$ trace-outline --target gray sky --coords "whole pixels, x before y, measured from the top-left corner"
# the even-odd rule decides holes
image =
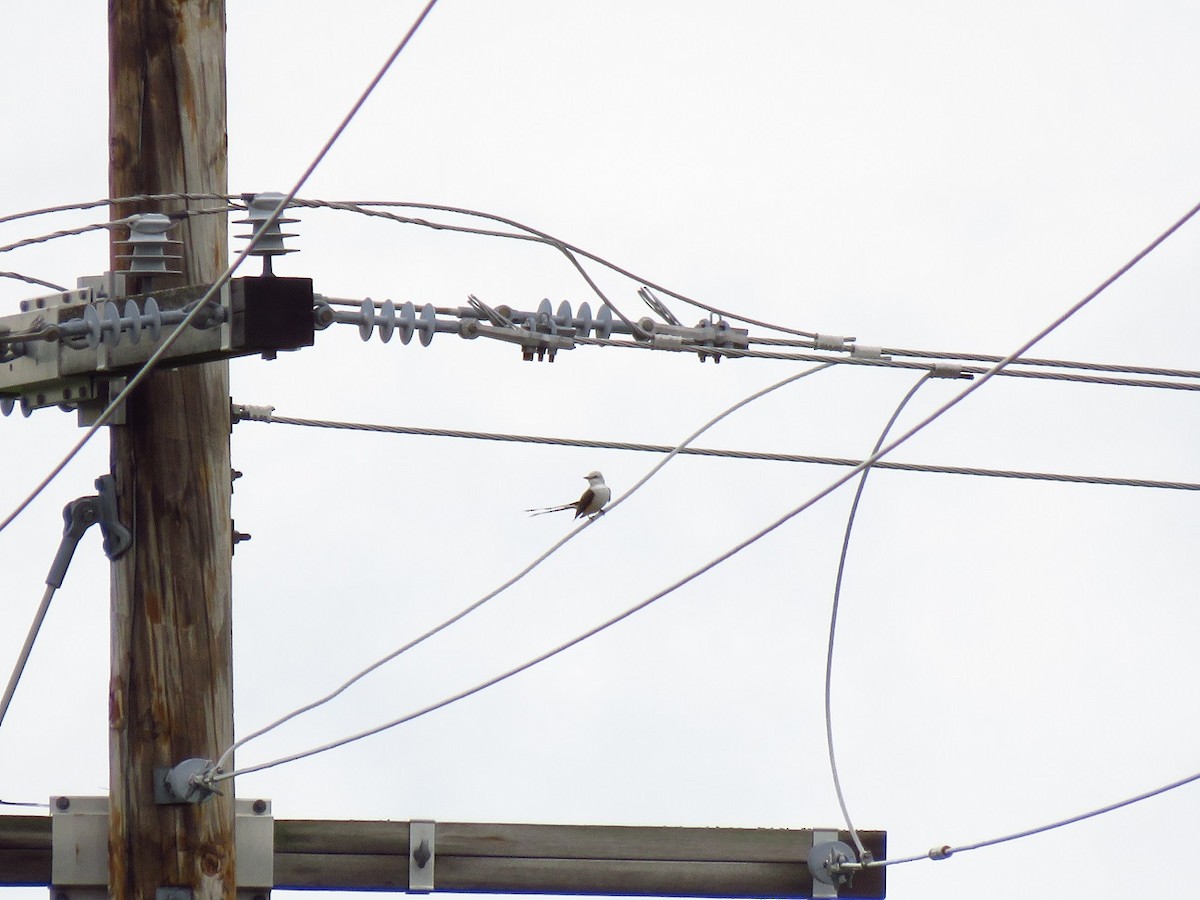
[[[755,318],[892,347],[1005,355],[1088,292],[1200,199],[1200,126],[1191,89],[1200,77],[1200,11],[1188,3],[442,2],[301,195],[315,199],[428,201],[495,212],[557,235],[681,293]],[[877,471],[867,484],[849,554],[835,661],[834,722],[846,800],[859,827],[887,829],[892,856],[995,837],[1097,807],[1200,770],[1200,734],[1188,688],[1198,678],[1194,496],[1189,493]],[[834,573],[852,491],[843,489],[722,566],[599,637],[502,685],[377,738],[238,780],[238,795],[270,797],[276,816],[763,827],[839,826],[824,742],[822,683]],[[310,700],[508,578],[568,530],[564,517],[526,518],[522,509],[572,500],[597,467],[620,494],[656,462],[651,455],[242,424],[233,433],[236,527],[254,536],[234,557],[237,730],[243,734]],[[533,365],[509,345],[438,335],[431,346],[361,343],[354,328],[331,328],[306,352],[233,364],[234,401],[275,406],[279,415],[674,444],[726,407],[804,365],[759,359],[700,365],[690,356],[583,347]],[[842,470],[797,464],[678,458],[632,499],[468,621],[363,682],[335,704],[244,747],[237,761],[248,766],[370,727],[474,684],[583,631],[689,573],[828,485]],[[230,190],[287,190],[417,14],[418,2],[290,3],[229,0]],[[1194,393],[997,378],[896,453],[904,461],[1198,482]],[[104,5],[50,1],[5,11],[1,213],[104,197],[107,182]],[[335,212],[303,210],[280,274],[312,276],[319,293],[456,306],[471,293],[494,305],[598,301],[559,253],[537,245],[437,232]],[[0,738],[0,798],[23,801],[106,790],[107,562],[89,533],[50,614]],[[890,898],[1180,895],[1174,850],[1198,840],[1193,787],[1044,836],[890,870]],[[1035,356],[1194,369],[1200,224],[1192,223],[1036,349]],[[707,447],[864,457],[916,374],[840,366],[787,387],[739,412],[697,441]],[[0,658],[6,671],[23,638],[61,534],[61,508],[108,468],[101,435],[1,538]],[[0,514],[7,514],[78,437],[73,417],[51,410],[1,420]],[[105,239],[91,234],[4,254],[0,267],[67,284],[106,267]],[[94,210],[0,226],[1,243],[105,218]],[[967,384],[933,380],[917,393],[897,427],[913,425]],[[627,315],[646,315],[633,281],[588,268]],[[39,289],[0,281],[0,312]],[[702,314],[671,301],[686,324]]]

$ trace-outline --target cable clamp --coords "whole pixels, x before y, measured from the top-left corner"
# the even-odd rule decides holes
[[[710,358],[719,363],[723,354],[704,351],[709,348],[716,350],[726,349],[739,350],[749,350],[749,329],[733,328],[725,320],[711,321],[700,320],[695,327],[687,327],[676,324],[661,324],[648,317],[643,317],[637,324],[643,335],[635,335],[637,340],[649,342],[651,348],[673,351],[696,350],[699,360],[703,362]]]
[[[927,856],[932,860],[942,860],[950,858],[953,854],[953,849],[948,845],[931,848]]]
[[[536,357],[540,361],[547,360],[552,363],[558,350],[569,350],[575,348],[574,329],[558,329],[553,333],[537,331],[526,327],[501,327],[485,324],[476,319],[467,318],[462,320],[459,329],[459,335],[467,340],[482,336],[521,345],[523,359],[530,362]]]

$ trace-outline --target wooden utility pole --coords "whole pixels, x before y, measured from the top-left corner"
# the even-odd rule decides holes
[[[112,427],[112,468],[116,478],[121,520],[134,532],[133,549],[113,565],[110,707],[109,877],[111,897],[152,900],[160,887],[190,888],[194,899],[235,896],[233,784],[227,782],[225,795],[195,806],[156,806],[152,773],[191,757],[215,758],[232,742],[231,557],[228,362],[219,362],[154,373],[126,403],[126,424]],[[110,194],[117,197],[146,193],[226,193],[225,0],[109,0]],[[223,215],[183,216],[173,236],[183,241],[183,277],[153,279],[155,288],[215,281],[227,263],[227,229]],[[114,220],[142,211],[177,213],[197,204],[177,203],[113,207]],[[131,293],[148,285],[126,284]]]

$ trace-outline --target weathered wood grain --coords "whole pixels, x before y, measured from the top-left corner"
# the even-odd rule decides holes
[[[142,900],[161,886],[191,886],[198,900],[234,897],[233,796],[191,807],[157,807],[153,800],[152,770],[195,756],[213,758],[232,742],[228,363],[215,363],[153,374],[127,403],[126,425],[112,427],[112,461],[121,518],[134,532],[133,549],[113,566],[110,707],[110,868],[112,897]],[[110,195],[226,191],[225,0],[109,0]],[[176,231],[183,242],[184,278],[153,280],[156,288],[215,280],[225,265],[227,238],[223,216],[185,217]],[[125,206],[112,209],[114,220],[141,211],[181,212],[187,202]]]

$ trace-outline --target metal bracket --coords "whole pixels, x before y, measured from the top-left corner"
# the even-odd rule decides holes
[[[108,799],[104,797],[59,797],[51,797],[52,837],[51,897],[60,900],[101,900],[108,897]]]
[[[201,781],[198,777],[211,769],[214,764],[211,760],[200,758],[192,758],[184,760],[173,767],[154,767],[154,784],[155,804],[160,805],[193,805],[201,803],[219,792]]]
[[[46,580],[47,585],[60,588],[76,548],[83,535],[92,524],[99,523],[103,534],[104,551],[110,560],[115,560],[125,553],[132,544],[132,534],[117,519],[115,481],[111,475],[105,475],[96,480],[98,495],[83,497],[70,502],[64,507],[63,514],[65,522],[63,537]]]
[[[51,798],[50,808],[52,819],[52,869],[50,897],[54,900],[108,900],[108,817],[109,801],[107,797],[60,797]],[[235,800],[235,847],[239,900],[252,900],[268,896],[274,886],[274,825],[270,800]],[[156,900],[172,900],[192,897],[190,889],[185,887],[161,887],[156,893]]]
[[[854,851],[851,847],[838,839],[838,832],[830,830],[813,830],[813,846],[808,855],[807,862],[813,882],[813,898],[836,898],[838,894],[838,887],[849,883],[851,877],[839,868],[842,864],[852,862],[856,859]]]
[[[428,820],[412,820],[410,824],[409,844],[410,848],[409,870],[409,893],[431,893],[435,887],[436,822]]]

